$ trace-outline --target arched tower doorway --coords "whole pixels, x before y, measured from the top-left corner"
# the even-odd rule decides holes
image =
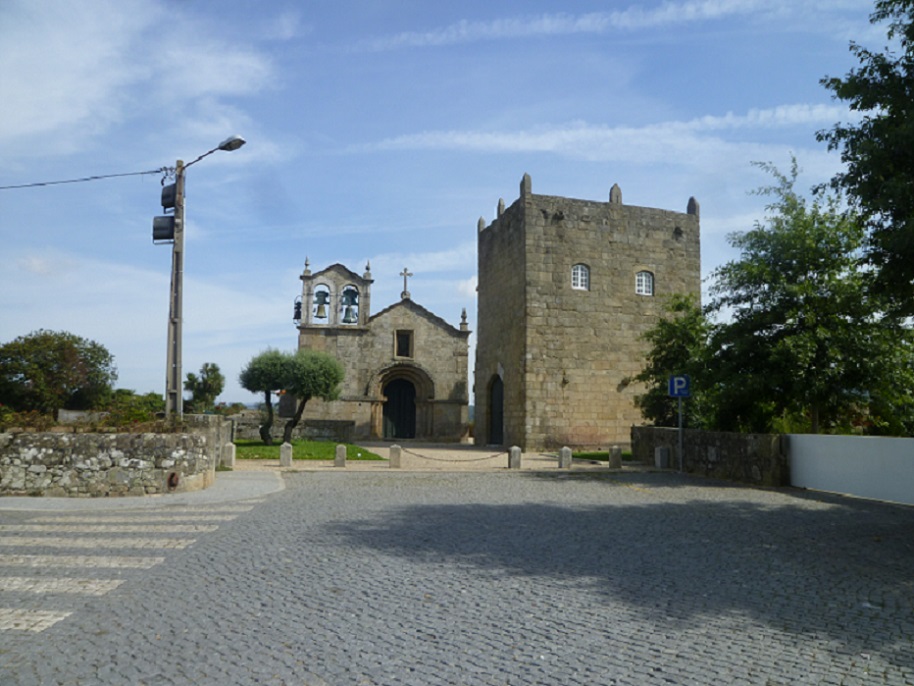
[[[383,393],[386,398],[383,408],[383,438],[388,439],[407,439],[416,437],[416,388],[414,384],[405,378],[397,378],[387,383],[383,388]]]
[[[496,375],[491,382],[489,390],[488,419],[488,444],[493,445],[502,445],[504,441],[504,385],[502,379]]]

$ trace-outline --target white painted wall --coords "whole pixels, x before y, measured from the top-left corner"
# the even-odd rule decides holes
[[[806,435],[791,434],[787,437],[791,485],[799,487],[914,505],[914,439],[873,437]]]

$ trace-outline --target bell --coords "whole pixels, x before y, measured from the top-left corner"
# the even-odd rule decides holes
[[[317,306],[315,313],[315,318],[320,319],[327,319],[327,310],[326,306],[329,301],[329,294],[324,291],[320,291],[315,294],[315,302]]]
[[[350,324],[357,323],[357,314],[356,316],[353,306],[347,305],[344,310],[343,323]]]

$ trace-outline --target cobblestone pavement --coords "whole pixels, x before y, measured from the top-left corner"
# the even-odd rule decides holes
[[[667,473],[375,472],[312,471],[286,474],[286,490],[253,501],[137,510],[42,512],[0,510],[0,685],[38,684],[160,686],[184,684],[332,686],[562,684],[828,684],[914,684],[914,508],[798,492],[750,489]]]

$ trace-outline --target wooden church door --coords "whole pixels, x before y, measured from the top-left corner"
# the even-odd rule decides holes
[[[414,385],[406,379],[396,379],[387,384],[384,388],[383,392],[387,399],[383,407],[383,432],[384,438],[415,438],[416,430],[416,390]]]

